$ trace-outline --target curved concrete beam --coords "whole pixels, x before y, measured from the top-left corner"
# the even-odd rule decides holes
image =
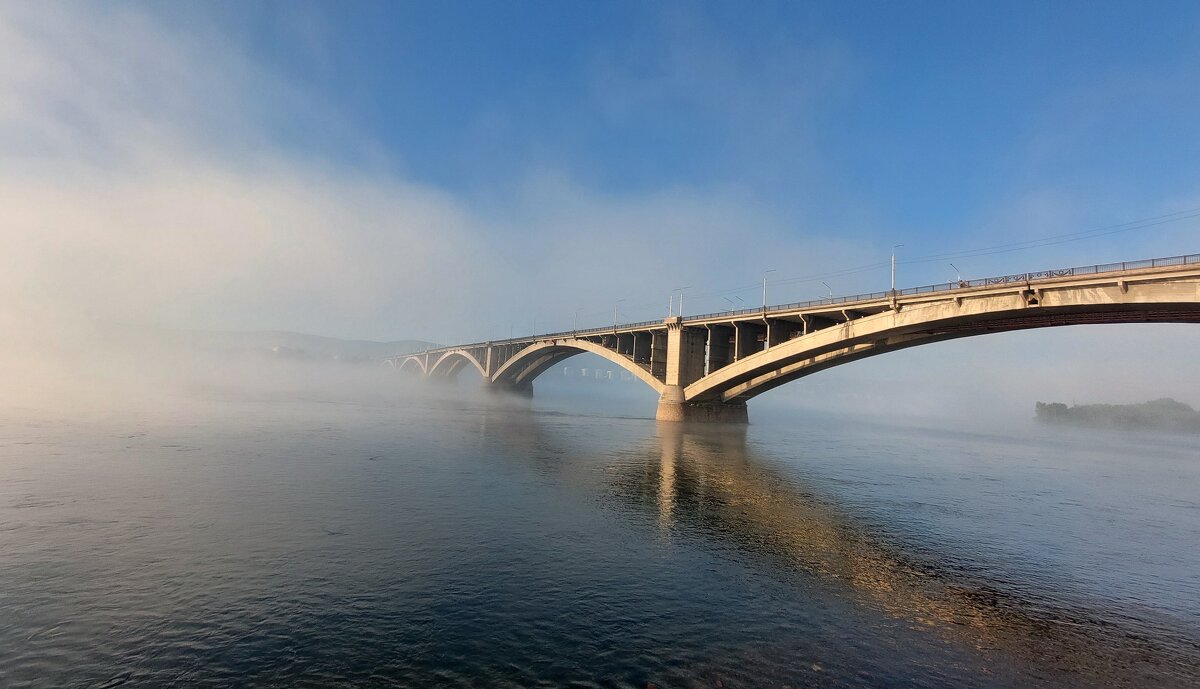
[[[1146,322],[1200,322],[1200,281],[1102,286],[1070,287],[1042,291],[1035,295],[1027,289],[969,299],[907,305],[900,309],[851,320],[774,346],[726,366],[684,388],[685,402],[720,402],[743,401],[782,384],[832,366],[907,347],[949,339],[1032,328],[1095,323]]]
[[[419,357],[410,357],[405,359],[396,367],[393,363],[393,367],[400,371],[404,371],[411,363],[422,375],[425,373],[425,368],[423,363]]]
[[[455,375],[463,363],[470,363],[486,380],[488,377],[485,368],[467,350],[457,349],[443,354],[428,372],[429,376],[442,375],[451,376]]]
[[[498,383],[522,384],[529,383],[548,368],[558,362],[582,352],[591,352],[619,366],[647,384],[658,394],[662,394],[665,385],[644,368],[627,357],[593,342],[569,338],[535,344],[525,348],[508,360],[492,377],[492,381]]]

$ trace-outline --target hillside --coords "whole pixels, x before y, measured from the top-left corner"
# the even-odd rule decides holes
[[[373,341],[345,339],[283,331],[214,331],[173,329],[150,326],[110,324],[97,324],[96,331],[102,339],[112,345],[134,350],[148,349],[162,351],[214,355],[225,358],[266,357],[302,361],[327,361],[345,363],[375,364],[390,356],[417,351],[438,345],[420,340]]]

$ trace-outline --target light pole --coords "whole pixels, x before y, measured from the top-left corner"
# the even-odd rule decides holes
[[[722,297],[722,299],[728,303],[730,308],[728,309],[731,311],[735,310],[735,306],[733,301],[727,297]]]
[[[684,290],[692,288],[692,286],[686,286],[675,289],[680,293],[679,307],[679,316],[683,318],[684,312]]]
[[[614,331],[617,327],[618,321],[619,308],[619,304],[626,299],[620,299],[615,302],[614,307],[613,325]]]
[[[765,312],[767,305],[767,278],[768,274],[772,272],[776,272],[776,269],[769,269],[764,271],[763,276],[762,302],[762,306]]]
[[[897,244],[892,246],[891,263],[891,292],[895,293],[895,257],[896,249],[904,246],[904,244]]]
[[[833,293],[831,287],[824,281],[822,281],[822,284],[827,288],[830,302],[832,303],[833,299]]]
[[[578,316],[582,308],[577,308],[574,313],[572,332],[577,332],[577,326]]]
[[[962,279],[961,272],[953,263],[949,263],[950,267],[955,270],[957,278],[957,282],[961,285],[963,281]]]

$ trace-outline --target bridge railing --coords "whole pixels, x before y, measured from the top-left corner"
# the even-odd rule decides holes
[[[1011,284],[1023,284],[1058,278],[1152,268],[1200,264],[1200,253],[1170,257],[1065,268],[956,281],[895,290],[895,296],[905,296]],[[683,322],[785,312],[821,306],[845,305],[882,300],[892,296],[891,290],[846,296],[805,301],[772,306],[711,313],[685,317]],[[570,336],[584,337],[611,333],[615,327],[602,327],[558,332],[438,348],[425,351],[432,352],[521,343],[545,339],[558,339]],[[614,329],[629,330],[662,325],[662,319],[639,322],[617,324]],[[395,359],[426,353],[423,351],[389,357]]]
[[[384,361],[398,359],[430,353],[436,353],[457,350],[462,350],[482,347],[524,343],[548,339],[560,339],[568,337],[584,337],[609,334],[613,333],[613,326],[606,327],[571,330],[520,337],[448,346],[395,355],[385,358]],[[621,330],[636,329],[662,325],[663,320],[650,320],[648,321],[616,324],[616,329]]]
[[[905,296],[1010,284],[1022,284],[1057,278],[1150,268],[1200,264],[1200,253],[1179,256],[1048,270],[949,282],[895,290],[896,296]],[[891,296],[891,290],[840,297],[828,298],[768,306],[765,310],[768,314],[821,306],[842,305],[883,300]],[[685,321],[702,320],[764,313],[764,308],[755,308],[718,312],[686,317]]]

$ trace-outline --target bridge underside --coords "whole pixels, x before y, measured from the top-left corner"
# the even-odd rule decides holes
[[[691,401],[697,403],[707,400],[724,404],[742,404],[756,396],[785,384],[836,366],[916,346],[982,335],[1061,326],[1133,323],[1200,323],[1200,305],[1188,308],[1172,309],[1131,309],[1122,306],[1075,312],[1065,311],[1022,315],[978,321],[947,322],[916,331],[902,331],[860,340],[846,342],[834,347],[778,356],[768,365],[732,380],[727,386],[696,395]]]
[[[476,367],[490,388],[531,395],[534,379],[579,352],[593,352],[629,372],[659,394],[657,419],[664,421],[747,423],[747,400],[792,381],[838,365],[923,344],[1001,332],[1074,325],[1128,323],[1200,323],[1200,265],[1174,265],[1168,269],[1125,271],[1115,275],[1055,276],[1037,283],[988,285],[936,294],[893,295],[832,308],[779,309],[688,318],[672,317],[665,321],[583,333],[569,333],[498,343],[485,343],[407,356],[392,362],[399,369],[425,372],[428,377],[452,378],[469,365]]]

